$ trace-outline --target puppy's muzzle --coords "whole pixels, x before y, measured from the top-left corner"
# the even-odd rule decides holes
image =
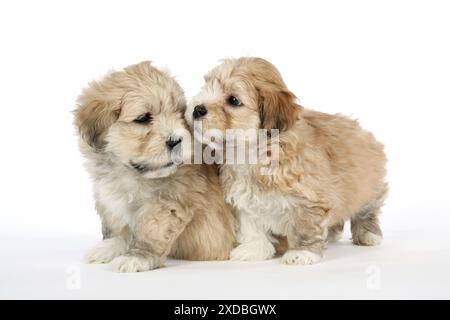
[[[171,166],[175,164],[173,162],[169,162],[166,164],[158,167],[154,167],[144,163],[138,163],[131,161],[130,162],[130,166],[134,169],[139,173],[143,174],[148,172],[151,171],[156,171],[160,169],[166,168]]]
[[[193,113],[193,117],[194,119],[198,119],[206,115],[208,112],[207,108],[202,104],[203,105],[199,105],[195,106]]]
[[[182,138],[180,137],[170,137],[166,142],[167,147],[171,150],[176,146],[182,142]]]

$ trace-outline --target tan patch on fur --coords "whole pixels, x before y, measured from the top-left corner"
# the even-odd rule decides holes
[[[263,59],[257,58],[240,58],[241,63],[245,65],[245,69],[240,71],[245,79],[253,84],[258,93],[258,103],[261,122],[261,128],[268,129],[278,129],[282,131],[289,129],[295,122],[301,110],[301,106],[296,103],[297,99],[293,93],[288,90],[278,70],[269,62]]]

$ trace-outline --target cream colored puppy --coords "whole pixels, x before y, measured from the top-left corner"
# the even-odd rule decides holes
[[[203,165],[179,165],[183,143],[191,144],[183,115],[186,107],[183,91],[174,79],[166,73],[155,68],[147,61],[109,74],[100,81],[91,82],[79,98],[74,120],[80,134],[80,148],[87,161],[86,166],[93,179],[97,212],[102,220],[104,240],[87,254],[86,261],[90,263],[112,263],[114,270],[121,272],[147,271],[162,266],[167,256],[191,260],[227,260],[235,242],[234,235],[235,220],[229,206],[224,202],[216,168]]]
[[[372,134],[362,129],[356,121],[340,115],[330,115],[302,108],[296,101],[296,97],[287,88],[280,74],[272,64],[260,58],[227,59],[207,74],[201,91],[192,101],[186,112],[186,118],[192,127],[204,134],[210,129],[216,129],[224,135],[230,129],[278,129],[280,134],[271,137],[279,139],[279,149],[276,155],[269,150],[268,155],[278,162],[278,167],[272,168],[271,173],[262,175],[261,170],[266,164],[244,165],[224,163],[221,167],[220,179],[225,192],[226,201],[237,209],[240,225],[238,236],[239,246],[232,251],[231,260],[261,260],[271,258],[274,254],[274,235],[287,236],[288,248],[281,261],[287,264],[310,264],[320,261],[327,241],[338,239],[346,220],[350,219],[354,245],[376,245],[381,242],[382,234],[379,224],[378,215],[387,193],[385,164],[386,160],[382,144],[376,141]]]

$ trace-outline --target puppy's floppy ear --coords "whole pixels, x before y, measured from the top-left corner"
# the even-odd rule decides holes
[[[74,112],[75,114],[75,124],[79,130],[81,138],[88,144],[97,151],[99,151],[104,147],[105,143],[104,139],[108,128],[118,119],[120,112],[120,106],[115,106],[111,103],[105,101],[93,100],[80,105]]]
[[[297,119],[298,115],[302,108],[301,106],[297,104],[295,95],[286,88],[282,86],[278,86],[273,84],[266,84],[259,88],[259,108],[261,123],[261,128],[269,130],[272,129],[277,129],[281,131],[285,131],[292,127]]]

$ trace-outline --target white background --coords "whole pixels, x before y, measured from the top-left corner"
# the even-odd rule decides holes
[[[450,3],[446,1],[234,1],[4,1],[0,2],[0,224],[0,298],[345,298],[450,298],[450,222],[449,193],[450,81]],[[286,267],[276,260],[258,263],[210,263],[170,261],[167,268],[137,275],[116,275],[106,266],[88,266],[80,264],[82,253],[100,238],[100,225],[94,210],[89,179],[83,168],[74,133],[72,113],[77,96],[88,81],[98,78],[112,68],[118,69],[143,60],[152,60],[157,66],[168,66],[190,97],[198,91],[203,81],[202,75],[223,57],[260,56],[274,63],[283,75],[288,86],[306,107],[332,113],[343,113],[357,118],[385,144],[389,160],[388,175],[391,191],[382,219],[386,242],[379,248],[356,248],[347,239],[330,247],[322,263],[311,267]]]

